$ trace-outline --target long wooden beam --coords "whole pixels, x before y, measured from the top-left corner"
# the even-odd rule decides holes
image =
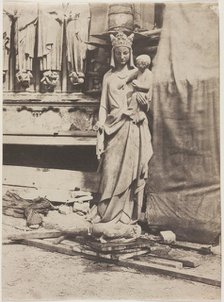
[[[124,261],[122,260],[116,263],[119,265],[136,269],[141,271],[145,273],[155,272],[156,273],[172,276],[172,277],[184,279],[197,282],[203,283],[214,286],[219,287],[221,287],[221,281],[219,280],[206,277],[200,275],[194,274],[187,269],[178,269],[169,267],[169,268],[162,266],[162,265],[144,262],[131,259]]]
[[[63,235],[63,232],[56,230],[52,230],[48,231],[28,231],[24,233],[24,232],[12,235],[11,235],[4,237],[4,240],[19,241],[29,239],[38,239],[53,238],[57,238]]]

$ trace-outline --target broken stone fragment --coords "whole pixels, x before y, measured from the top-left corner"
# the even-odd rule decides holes
[[[94,198],[91,196],[79,196],[81,197],[76,197],[74,198],[74,202],[81,203],[90,201]]]
[[[90,192],[88,192],[80,190],[76,190],[74,191],[70,191],[71,197],[75,197],[88,196],[92,196],[92,193]]]
[[[58,209],[59,213],[66,215],[71,213],[72,212],[72,208],[68,206],[64,205],[60,205]]]
[[[176,241],[176,237],[175,233],[174,233],[171,231],[162,231],[161,230],[160,235],[165,243],[172,243]]]
[[[73,212],[81,212],[85,214],[87,214],[89,211],[90,207],[89,202],[84,202],[86,203],[74,203],[73,208]]]

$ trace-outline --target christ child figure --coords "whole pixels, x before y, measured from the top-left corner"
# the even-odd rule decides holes
[[[143,109],[140,103],[137,102],[137,94],[139,93],[143,93],[148,95],[150,100],[151,98],[152,86],[152,73],[149,69],[149,67],[151,63],[151,58],[147,55],[142,54],[144,55],[139,55],[136,59],[136,64],[137,70],[135,69],[131,75],[125,80],[125,84],[123,85],[131,83],[133,89],[134,89],[128,111],[132,112],[131,116],[136,124],[144,120],[145,116],[145,115],[142,110]]]

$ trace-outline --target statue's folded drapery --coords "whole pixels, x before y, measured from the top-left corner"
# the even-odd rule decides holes
[[[79,75],[84,74],[84,60],[86,57],[87,43],[88,39],[88,35],[90,16],[89,4],[83,4],[81,5],[70,5],[66,31],[67,50],[68,58],[68,67],[69,73],[74,71]]]
[[[11,21],[10,14],[7,9],[3,11],[3,71],[8,71],[9,67],[9,62],[10,46],[11,28]]]
[[[16,43],[15,48],[16,46],[16,70],[24,72],[32,71],[33,67],[33,63],[35,43],[36,33],[37,9],[37,5],[29,4],[19,4],[17,8],[17,15],[18,17],[16,25],[16,40],[15,38]]]
[[[120,79],[119,74],[110,70],[104,77],[101,101],[101,106],[107,110],[108,114],[104,127],[106,144],[104,153],[101,162],[101,180],[99,188],[100,200],[96,207],[92,211],[98,218],[98,222],[105,222],[118,221],[127,224],[137,221],[141,212],[143,193],[146,179],[148,175],[148,163],[152,155],[151,136],[149,131],[147,117],[139,124],[135,124],[131,117],[130,111],[132,110],[130,106],[132,93],[131,85],[126,85],[124,90],[120,89],[121,77]],[[127,70],[125,77],[126,79],[130,74],[131,70]]]
[[[38,56],[40,59],[40,70],[44,71],[48,70],[61,71],[62,59],[62,50],[63,28],[63,22],[64,18],[61,6],[59,5],[51,6],[49,7],[38,4],[40,5],[38,17]]]

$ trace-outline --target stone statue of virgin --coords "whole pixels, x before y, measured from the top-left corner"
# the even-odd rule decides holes
[[[112,46],[111,65],[111,69],[104,75],[100,105],[98,125],[98,133],[97,154],[100,159],[100,171],[101,179],[98,192],[100,197],[98,203],[91,210],[90,216],[93,224],[107,227],[107,225],[118,227],[118,226],[133,225],[138,221],[141,213],[145,183],[148,175],[148,163],[153,153],[151,142],[151,136],[148,125],[148,121],[145,113],[149,108],[150,99],[148,93],[137,92],[137,101],[143,116],[140,121],[136,117],[136,109],[132,105],[133,86],[130,84],[125,84],[127,79],[136,69],[133,60],[132,47],[133,35],[128,36],[122,32],[118,32],[116,36],[111,36]]]

